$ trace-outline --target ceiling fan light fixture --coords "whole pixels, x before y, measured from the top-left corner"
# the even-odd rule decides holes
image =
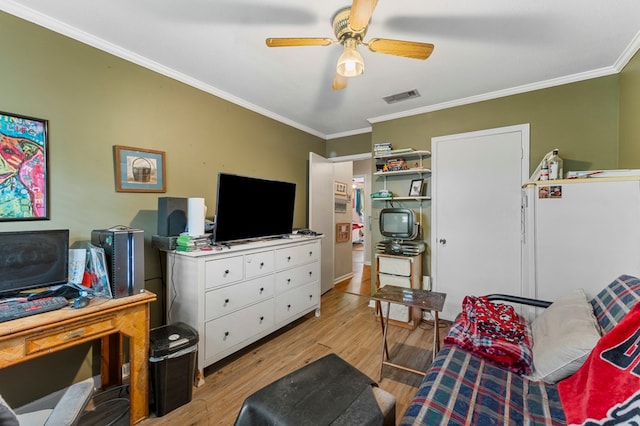
[[[356,39],[350,37],[345,39],[344,44],[344,50],[338,59],[337,68],[337,73],[345,77],[354,77],[360,75],[364,72],[364,62],[362,56],[357,50],[357,43]]]

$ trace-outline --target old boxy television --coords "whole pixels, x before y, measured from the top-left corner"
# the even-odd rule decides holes
[[[217,189],[217,200],[213,241],[217,243],[221,243],[278,237],[292,233],[293,225],[296,184],[289,182],[219,172],[218,176]]]
[[[419,223],[416,215],[414,211],[407,208],[385,208],[380,211],[379,224],[380,233],[385,237],[394,240],[413,240],[418,236],[419,230]]]
[[[63,284],[68,281],[69,230],[64,229],[60,230],[21,231],[11,232],[0,232],[0,297],[9,297],[26,290]]]

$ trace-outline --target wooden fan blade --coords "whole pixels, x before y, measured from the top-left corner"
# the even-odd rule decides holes
[[[434,48],[434,44],[416,42],[385,39],[372,39],[367,44],[370,50],[374,52],[425,60],[430,56]]]
[[[333,43],[333,40],[329,38],[266,38],[266,45],[269,47],[284,47],[307,46],[327,46]]]
[[[332,86],[333,90],[341,90],[347,87],[347,77],[345,77],[336,72],[333,82]]]
[[[352,30],[357,32],[363,30],[368,24],[379,0],[353,0],[349,17],[349,26]]]

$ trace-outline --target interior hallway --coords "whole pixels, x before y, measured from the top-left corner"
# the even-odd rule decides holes
[[[353,277],[345,280],[335,285],[334,288],[349,293],[364,296],[371,296],[371,266],[364,263],[364,249],[363,244],[353,244],[352,256],[353,270]]]

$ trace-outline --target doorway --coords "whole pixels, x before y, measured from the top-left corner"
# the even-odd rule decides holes
[[[371,238],[366,237],[371,231],[371,206],[372,154],[366,153],[328,159],[310,152],[309,167],[309,227],[315,231],[322,232],[325,236],[322,242],[322,294],[339,284],[343,285],[357,279],[370,295],[370,272],[366,270],[371,267]],[[341,242],[335,242],[334,190],[333,186],[336,181],[347,183],[352,181],[353,176],[364,176],[364,189],[361,200],[364,206],[364,217],[363,221],[364,239],[361,250],[357,254],[362,257],[362,262],[357,262],[355,269],[351,258],[353,254],[351,237],[347,243]],[[361,265],[364,273],[353,280],[354,272],[358,273]],[[335,261],[338,247],[340,249],[339,266]],[[351,221],[351,213],[346,216],[344,222]],[[348,192],[352,191],[351,184]],[[348,169],[344,166],[348,163]]]

